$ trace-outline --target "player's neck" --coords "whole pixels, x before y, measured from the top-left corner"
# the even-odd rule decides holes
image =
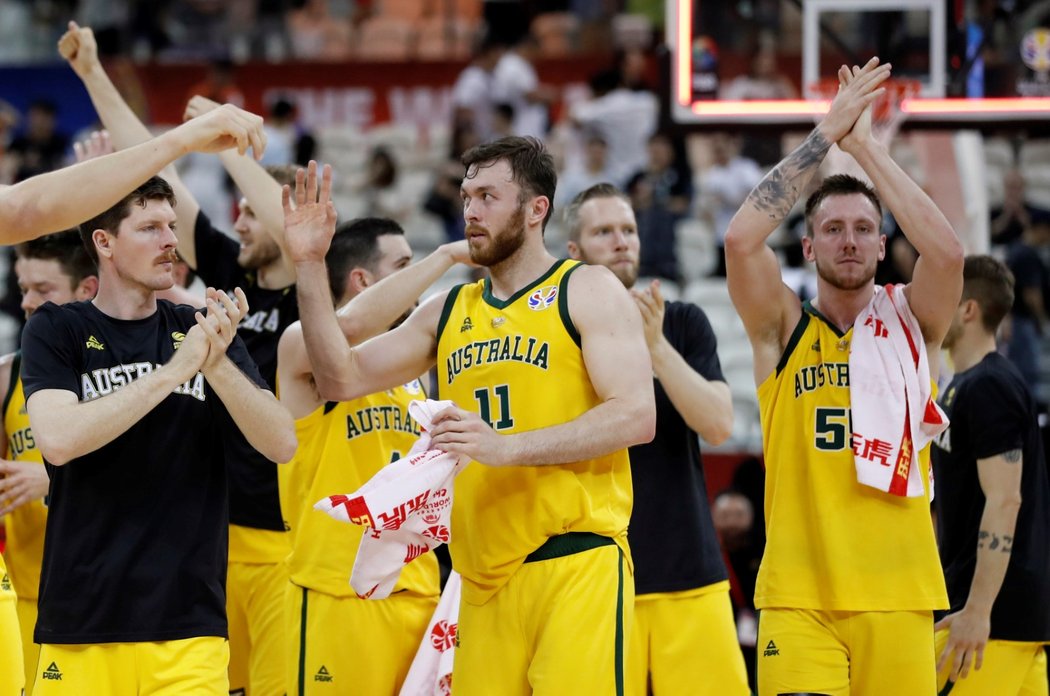
[[[282,254],[278,259],[256,270],[256,282],[260,288],[273,290],[282,289],[295,284],[296,278],[294,265],[287,261]]]
[[[812,300],[813,307],[824,317],[844,333],[850,329],[861,312],[870,302],[874,293],[874,284],[869,284],[856,290],[843,290],[832,286],[821,279],[818,283],[818,296]]]
[[[949,351],[955,373],[966,371],[978,364],[988,355],[996,351],[996,344],[994,335],[990,335],[982,331],[975,331],[974,335],[960,337]]]
[[[516,252],[500,263],[489,267],[492,295],[501,300],[508,299],[520,290],[536,280],[549,270],[556,259],[544,248],[542,237],[528,238]]]
[[[123,320],[132,320],[146,318],[155,313],[157,309],[156,292],[142,285],[124,282],[116,278],[102,276],[100,280],[97,294],[92,302],[102,313],[113,318]]]

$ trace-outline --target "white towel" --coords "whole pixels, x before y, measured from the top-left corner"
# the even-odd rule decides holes
[[[452,571],[400,691],[400,696],[449,696],[451,690],[453,663],[458,631],[458,619],[461,591],[461,579],[458,573]]]
[[[404,565],[450,539],[450,525],[454,478],[468,461],[440,451],[429,449],[430,439],[428,431],[437,412],[454,405],[451,401],[418,400],[409,403],[409,412],[424,431],[406,456],[385,466],[363,486],[353,493],[329,496],[313,506],[337,519],[366,527],[351,575],[350,584],[360,598],[383,599],[391,593]]]
[[[927,352],[918,322],[910,308],[901,286],[877,287],[871,302],[859,315],[854,326],[849,361],[853,436],[851,443],[859,482],[898,496],[916,497],[924,494],[923,477],[915,455],[938,434],[948,427],[948,418],[933,400]],[[932,474],[929,481],[931,499],[933,495]]]

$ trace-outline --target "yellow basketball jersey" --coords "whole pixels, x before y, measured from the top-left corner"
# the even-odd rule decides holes
[[[568,422],[600,403],[587,374],[577,332],[568,314],[567,286],[570,273],[580,264],[560,260],[543,276],[504,302],[492,296],[488,279],[456,288],[449,293],[438,328],[437,364],[440,399],[451,399],[461,408],[477,413],[501,434],[528,431]],[[472,461],[455,480],[450,551],[455,569],[463,576],[463,599],[473,604],[483,604],[509,579],[526,557],[550,537],[568,532],[590,532],[613,538],[627,552],[626,534],[633,498],[627,450],[621,450],[596,459],[549,466],[490,467]]]
[[[766,469],[765,506],[767,542],[757,581],[755,603],[758,608],[768,607],[860,611],[927,610],[949,607],[936,546],[928,496],[903,498],[857,483],[852,447],[848,358],[853,328],[842,334],[807,303],[776,370],[758,387]],[[929,470],[929,447],[919,454],[924,480]]]
[[[283,513],[291,528],[292,550],[287,561],[291,581],[298,586],[338,597],[355,597],[349,580],[364,528],[336,520],[324,513],[313,509],[313,504],[329,495],[350,493],[361,487],[386,464],[406,454],[418,437],[419,429],[408,413],[409,401],[426,397],[417,381],[407,385],[347,402],[328,403],[295,422],[300,445],[294,459],[285,465],[279,479]],[[436,596],[440,593],[437,560],[432,552],[415,559],[403,569],[394,591],[408,591],[421,596]]]
[[[38,597],[47,513],[47,509],[41,499],[28,502],[6,516],[7,542],[6,554],[9,572],[16,594],[22,599],[34,599]],[[35,444],[25,404],[25,399],[19,372],[21,355],[17,353],[12,366],[12,381],[4,407],[4,428],[7,435],[7,458],[11,460],[36,462],[43,466],[42,456]]]

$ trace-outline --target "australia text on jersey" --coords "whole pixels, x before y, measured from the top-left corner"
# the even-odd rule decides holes
[[[520,335],[509,336],[473,342],[452,351],[446,360],[447,383],[451,384],[460,373],[478,365],[507,361],[521,362],[533,365],[544,370],[548,369],[550,347],[548,342]]]
[[[104,396],[129,384],[133,381],[160,368],[160,364],[145,362],[137,362],[117,365],[112,367],[97,369],[81,374],[81,401],[89,401]],[[173,390],[174,394],[190,396],[205,402],[204,377],[199,371],[194,377]]]
[[[391,430],[409,433],[418,437],[420,433],[419,427],[410,416],[407,411],[395,405],[379,405],[365,407],[347,415],[347,439],[352,439],[375,430]]]

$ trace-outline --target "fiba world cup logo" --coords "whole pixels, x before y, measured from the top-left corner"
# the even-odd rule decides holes
[[[1050,29],[1044,28],[1036,28],[1027,32],[1022,39],[1020,52],[1023,62],[1038,75],[1040,80],[1046,80],[1050,69]]]
[[[431,642],[434,648],[439,652],[443,652],[455,646],[457,630],[458,625],[445,620],[441,620],[436,623],[431,632]]]

